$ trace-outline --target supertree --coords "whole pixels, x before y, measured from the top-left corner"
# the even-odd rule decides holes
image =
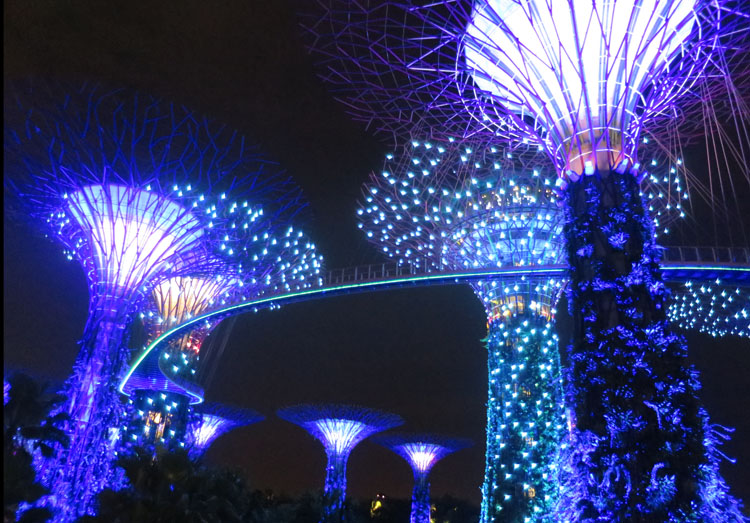
[[[196,408],[194,419],[189,428],[190,433],[187,439],[188,443],[189,454],[195,458],[202,456],[216,438],[236,428],[253,424],[263,420],[265,417],[251,409],[233,407],[216,403],[203,404]]]
[[[351,452],[361,441],[374,434],[401,425],[404,421],[396,415],[358,406],[335,404],[324,404],[316,405],[305,404],[279,409],[276,414],[281,418],[303,428],[322,443],[327,455],[326,475],[324,487],[324,499],[321,516],[321,522],[330,523],[339,523],[345,521],[346,473],[346,465]]]
[[[540,146],[557,170],[565,214],[563,233],[569,269],[568,302],[575,324],[567,374],[567,399],[572,408],[570,444],[561,457],[561,495],[551,518],[556,521],[581,520],[632,521],[734,520],[742,517],[718,471],[718,436],[697,398],[698,374],[686,363],[686,343],[672,332],[667,317],[667,291],[657,266],[660,254],[638,185],[644,172],[637,158],[647,141],[669,151],[672,128],[663,123],[675,114],[702,117],[689,94],[691,87],[731,83],[730,68],[743,60],[735,45],[740,33],[747,34],[748,15],[724,2],[667,1],[663,2],[601,1],[482,0],[446,3],[327,1],[321,2],[326,13],[307,23],[313,49],[322,56],[323,74],[357,118],[380,124],[383,130],[402,136],[418,120],[428,120],[430,139],[448,133],[460,136],[490,135],[496,144]]]
[[[680,328],[694,330],[708,334],[714,337],[734,336],[750,338],[750,295],[747,288],[728,285],[717,280],[711,283],[700,283],[689,281],[685,282],[678,290],[673,291],[669,308],[669,315],[673,322]]]
[[[154,286],[171,277],[209,274],[244,247],[235,232],[252,223],[257,200],[280,201],[278,212],[292,218],[301,207],[297,189],[275,173],[266,173],[268,163],[261,161],[241,136],[177,106],[125,90],[106,90],[96,85],[72,86],[55,83],[30,82],[14,85],[5,98],[5,173],[18,213],[29,217],[64,246],[66,255],[82,264],[89,284],[89,314],[73,373],[65,385],[68,400],[64,409],[70,414],[70,446],[49,466],[44,467],[43,477],[54,493],[48,501],[58,510],[57,520],[66,521],[91,511],[95,494],[115,478],[111,464],[122,408],[116,387],[129,357],[127,330],[132,317]]]
[[[487,444],[482,510],[484,521],[498,516],[518,520],[547,513],[557,496],[555,455],[567,426],[563,400],[557,337],[552,326],[562,282],[533,276],[533,268],[564,262],[562,213],[553,174],[547,160],[532,150],[513,152],[476,140],[421,141],[414,139],[398,150],[399,154],[389,153],[382,170],[373,174],[363,189],[358,225],[370,240],[397,261],[426,271],[480,269],[514,266],[528,267],[529,271],[516,276],[472,282],[473,289],[485,308],[487,316],[488,381]],[[643,192],[665,226],[680,216],[679,202],[668,207],[659,196],[669,192],[670,184],[653,175],[643,183]]]
[[[488,388],[485,474],[482,489],[482,512],[486,521],[498,514],[512,522],[547,511],[556,498],[554,458],[567,426],[563,399],[557,338],[552,326],[562,282],[533,276],[533,268],[563,262],[562,219],[553,180],[545,171],[544,158],[533,155],[525,159],[484,143],[411,141],[397,154],[388,154],[382,172],[371,176],[370,183],[364,186],[362,207],[357,211],[361,230],[389,256],[425,270],[458,270],[521,266],[528,267],[530,271],[511,278],[481,280],[471,284],[487,313]]]
[[[374,441],[390,449],[406,460],[413,470],[414,478],[410,523],[430,523],[430,485],[428,477],[433,466],[440,460],[448,455],[471,445],[471,440],[448,438],[432,434],[384,434],[375,436]]]

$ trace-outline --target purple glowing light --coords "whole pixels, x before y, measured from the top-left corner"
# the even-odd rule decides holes
[[[386,434],[375,436],[376,442],[390,449],[406,460],[413,469],[415,476],[426,476],[434,465],[447,455],[472,445],[471,441],[464,439],[448,438],[432,434]]]
[[[359,442],[376,433],[402,424],[403,420],[399,416],[362,407],[336,404],[325,404],[321,405],[300,405],[277,410],[278,416],[305,429],[323,444],[327,456],[326,475],[324,487],[324,501],[322,509],[322,521],[343,521],[346,490],[346,470],[348,458],[351,451]]]
[[[475,3],[463,40],[463,57],[476,85],[506,109],[521,116],[532,115],[537,129],[529,129],[527,124],[520,125],[535,138],[545,135],[550,141],[545,144],[560,168],[571,169],[581,175],[590,161],[592,168],[608,168],[624,160],[634,160],[641,122],[685,88],[685,82],[676,81],[673,74],[666,83],[662,78],[664,70],[688,66],[671,64],[674,58],[687,51],[685,43],[699,21],[695,1],[637,1],[597,2],[586,1],[550,2],[542,0],[480,0]],[[490,110],[485,117],[496,119]]]
[[[410,523],[430,523],[430,486],[428,478],[430,470],[436,462],[449,454],[471,445],[470,440],[460,439],[452,439],[430,434],[385,434],[376,437],[376,442],[387,447],[405,459],[412,467],[414,478]]]

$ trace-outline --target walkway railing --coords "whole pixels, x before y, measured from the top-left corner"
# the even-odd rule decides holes
[[[135,370],[142,364],[158,369],[158,362],[152,359],[158,357],[158,346],[184,329],[214,316],[218,317],[252,311],[267,307],[350,292],[362,292],[414,284],[442,284],[490,277],[515,278],[533,271],[540,277],[564,278],[566,270],[564,265],[537,266],[533,268],[507,267],[496,269],[455,271],[433,267],[424,260],[417,264],[381,263],[331,270],[324,275],[322,285],[293,291],[277,291],[258,296],[253,300],[223,307],[219,309],[206,311],[201,315],[173,328],[152,342],[134,362],[119,387],[119,391],[129,395],[135,385],[129,382]],[[750,283],[750,248],[682,247],[669,247],[664,250],[664,268],[665,280],[675,281],[723,279],[742,284]],[[430,271],[420,267],[431,267]],[[194,399],[201,401],[197,394]]]
[[[433,267],[432,263],[426,259],[417,259],[419,263],[401,264],[394,262],[356,266],[330,270],[323,277],[323,287],[328,287],[347,284],[390,279],[412,277],[443,272],[460,273],[461,271],[452,270],[446,267]],[[712,247],[686,246],[688,247],[665,247],[663,254],[663,262],[687,262],[750,265],[750,248]]]
[[[666,247],[664,254],[664,261],[671,262],[691,262],[714,263],[734,263],[742,265],[746,265],[750,264],[750,248],[718,247],[708,247],[689,246],[685,247]]]

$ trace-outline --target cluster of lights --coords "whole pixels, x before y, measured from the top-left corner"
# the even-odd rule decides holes
[[[482,521],[501,521],[505,518],[530,521],[547,513],[556,499],[557,487],[555,482],[557,466],[555,458],[560,447],[566,447],[563,439],[568,423],[563,398],[557,337],[554,333],[549,319],[531,310],[506,316],[492,322],[487,340],[489,356],[489,382],[487,446],[487,463],[483,488]]]
[[[303,428],[316,438],[324,446],[327,456],[326,475],[324,491],[323,521],[342,521],[346,489],[346,466],[349,455],[356,445],[373,434],[401,425],[404,421],[398,416],[366,408],[344,405],[327,404],[325,405],[302,405],[280,409],[277,413],[279,417]]]
[[[473,147],[453,141],[443,144],[412,141],[400,157],[388,153],[381,176],[373,174],[370,185],[363,190],[364,205],[356,211],[359,218],[358,227],[374,242],[381,242],[383,251],[389,256],[424,269],[495,267],[524,264],[554,264],[559,260],[561,223],[556,205],[557,191],[554,180],[540,173],[540,169],[531,166],[526,173],[515,174],[516,156],[523,160],[523,154],[516,155],[492,146]]]
[[[118,435],[121,439],[122,445],[126,448],[136,446],[146,448],[151,448],[158,446],[169,449],[184,447],[189,405],[189,399],[182,395],[169,392],[152,393],[152,391],[138,390],[129,400],[129,418]]]
[[[715,337],[731,336],[744,337],[750,337],[750,294],[746,288],[728,286],[717,279],[712,283],[696,283],[688,280],[679,289],[673,289],[669,310],[669,315],[672,322],[681,328],[699,331]]]
[[[533,147],[513,152],[493,146],[462,145],[453,139],[445,144],[412,140],[401,155],[387,154],[382,172],[372,175],[370,184],[363,189],[363,205],[357,210],[358,226],[373,243],[379,242],[384,253],[402,263],[408,263],[424,270],[501,267],[511,265],[541,265],[558,263],[562,258],[562,222],[559,197],[560,186],[544,167],[546,161]],[[641,193],[653,218],[655,229],[667,234],[671,222],[684,216],[681,200],[688,197],[680,185],[680,170],[672,165],[664,173],[655,159],[651,166],[656,174],[645,173],[642,178]]]
[[[654,158],[649,165],[649,171],[642,176],[640,187],[640,195],[650,215],[654,225],[654,237],[670,233],[670,226],[676,221],[686,217],[682,202],[689,199],[688,192],[681,186],[681,181],[684,177],[684,169],[682,160],[678,158],[671,162],[667,162],[667,168],[662,167],[661,162]],[[644,137],[644,143],[648,143],[648,139]]]

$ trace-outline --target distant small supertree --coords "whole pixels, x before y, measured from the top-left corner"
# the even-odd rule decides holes
[[[375,442],[387,447],[405,459],[412,468],[414,476],[414,483],[410,523],[430,523],[430,487],[428,476],[433,466],[440,460],[447,455],[472,445],[471,440],[448,438],[432,434],[385,434],[374,437]]]
[[[303,428],[322,443],[325,449],[327,458],[326,476],[324,490],[324,501],[321,517],[321,523],[340,523],[344,521],[344,505],[346,493],[346,465],[352,449],[363,440],[376,433],[401,425],[404,421],[396,415],[358,406],[334,404],[311,405],[305,404],[284,408],[277,411],[279,417]]]
[[[70,446],[42,474],[53,493],[50,503],[60,509],[57,519],[65,522],[92,511],[94,495],[112,481],[113,434],[118,430],[122,409],[117,387],[129,357],[127,326],[154,286],[171,277],[210,274],[228,258],[238,255],[246,245],[235,232],[251,225],[262,231],[264,222],[280,223],[295,216],[302,207],[299,191],[245,145],[244,138],[183,108],[126,90],[107,90],[95,85],[76,86],[30,82],[8,88],[5,100],[5,179],[17,214],[25,216],[63,244],[68,258],[78,260],[85,270],[90,292],[89,315],[72,377],[66,382],[67,407],[70,418]],[[256,210],[260,200],[275,202],[274,209]]]
[[[190,426],[187,444],[191,457],[197,458],[203,455],[216,438],[236,428],[253,424],[264,420],[264,416],[251,409],[241,408],[215,403],[208,403],[196,407],[193,421]]]

